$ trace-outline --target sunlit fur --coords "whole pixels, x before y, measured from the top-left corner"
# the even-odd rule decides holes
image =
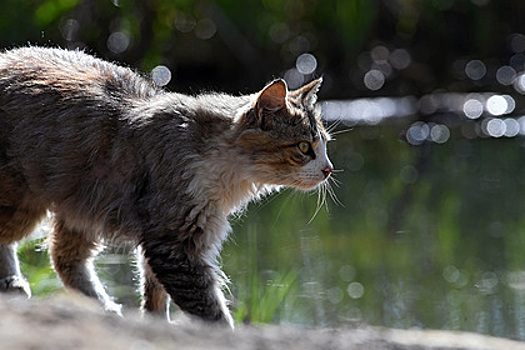
[[[29,47],[0,53],[0,249],[0,261],[13,262],[0,267],[0,281],[6,280],[6,290],[24,283],[13,250],[15,242],[27,236],[48,210],[54,212],[55,224],[50,250],[54,268],[67,287],[100,300],[108,310],[120,311],[105,292],[93,269],[93,258],[101,242],[119,236],[135,242],[141,249],[143,309],[156,314],[165,314],[168,294],[181,309],[204,320],[233,324],[220,286],[224,278],[217,263],[221,247],[230,230],[227,216],[282,185],[309,191],[323,183],[333,170],[326,153],[326,144],[330,137],[321,123],[315,101],[321,80],[314,81],[297,90],[289,91],[284,80],[274,80],[257,93],[241,96],[209,93],[193,96],[165,92],[137,73],[78,51]],[[297,145],[307,141],[311,147],[306,154]],[[321,187],[320,193],[332,193],[329,187]]]

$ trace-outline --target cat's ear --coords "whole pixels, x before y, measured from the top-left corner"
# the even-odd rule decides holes
[[[293,95],[300,100],[303,105],[309,107],[313,107],[317,100],[317,94],[323,81],[323,77],[319,77],[321,78],[316,79],[300,88],[294,91],[293,90]]]
[[[257,99],[256,105],[256,109],[258,113],[265,111],[274,112],[285,108],[286,104],[286,99],[288,92],[287,86],[284,80],[280,79],[277,79],[272,82],[268,84],[265,88],[261,90]]]

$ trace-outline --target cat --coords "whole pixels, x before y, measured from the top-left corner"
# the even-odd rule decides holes
[[[284,80],[276,79],[254,94],[238,96],[216,93],[207,93],[191,96],[166,91],[158,87],[149,79],[132,70],[94,57],[81,51],[36,47],[24,47],[0,52],[0,290],[17,291],[30,295],[30,288],[20,269],[16,254],[16,243],[30,234],[48,211],[53,213],[54,227],[49,239],[49,249],[53,267],[66,288],[98,299],[106,309],[120,314],[120,307],[108,295],[93,269],[93,260],[104,242],[123,237],[137,244],[141,264],[142,310],[167,317],[169,299],[173,300],[185,313],[212,323],[234,325],[221,287],[225,278],[218,265],[219,251],[230,230],[227,216],[280,187],[294,187],[301,190],[311,190],[326,182],[333,170],[325,148],[330,135],[322,124],[316,100],[322,78],[315,80],[296,90],[289,90]]]

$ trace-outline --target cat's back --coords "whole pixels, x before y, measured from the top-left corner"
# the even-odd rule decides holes
[[[99,59],[80,50],[68,50],[56,48],[30,47],[24,47],[6,51],[0,54],[0,108],[8,109],[17,107],[23,101],[29,97],[34,101],[38,98],[48,98],[44,103],[63,102],[72,102],[76,98],[80,100],[98,100],[109,103],[114,100],[121,104],[125,100],[141,99],[150,97],[159,93],[158,89],[147,79],[130,69]]]
[[[133,106],[162,93],[147,79],[129,69],[94,57],[83,52],[51,48],[25,47],[0,53],[0,178],[17,176],[21,173],[32,188],[53,193],[54,198],[69,196],[82,183],[93,177],[92,172],[106,174],[113,164],[107,163],[115,159],[122,159],[133,153],[131,141],[127,141],[125,127],[128,116],[133,110]]]

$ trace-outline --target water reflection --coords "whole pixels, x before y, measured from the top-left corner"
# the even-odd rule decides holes
[[[342,120],[347,125],[355,125],[360,124],[373,125],[377,124],[385,119],[400,118],[411,116],[417,112],[417,99],[413,97],[389,98],[370,98],[347,101],[325,101],[321,103],[323,120],[330,121]]]
[[[440,144],[446,143],[451,136],[451,129],[459,126],[462,136],[471,139],[475,137],[511,138],[520,135],[525,135],[525,116],[516,114],[517,106],[515,97],[506,94],[486,93],[436,93],[423,96],[419,99],[412,96],[393,98],[388,97],[368,98],[345,101],[325,101],[321,103],[323,119],[329,122],[340,120],[346,125],[350,126],[363,125],[377,125],[382,122],[397,120],[408,124],[405,136],[408,143],[415,145],[420,145],[424,142],[429,141]],[[369,84],[381,84],[376,78],[370,78]],[[417,118],[437,120],[430,122],[421,120],[410,122]],[[475,120],[476,124],[468,123],[467,120]]]

